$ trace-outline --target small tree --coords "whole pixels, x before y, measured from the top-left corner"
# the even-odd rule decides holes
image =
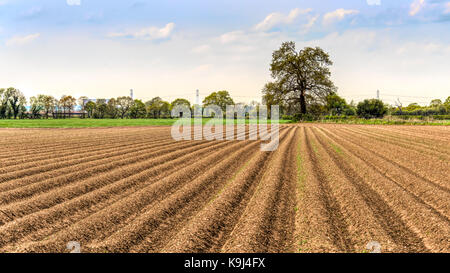
[[[88,118],[92,118],[95,112],[96,108],[96,103],[92,101],[90,101],[86,103],[85,108],[86,111],[88,115]]]
[[[130,97],[122,96],[124,97],[118,97],[117,100],[118,110],[121,117],[123,119],[133,104],[133,99]]]
[[[443,104],[441,100],[439,99],[433,99],[430,103],[430,107],[438,107],[442,105]]]
[[[107,112],[107,104],[105,99],[97,99],[96,103],[96,107],[95,118],[98,118],[103,119],[105,116]]]
[[[189,109],[190,107],[190,102],[188,100],[180,98],[177,99],[176,99],[171,103],[171,107],[174,107],[180,105],[186,105]]]
[[[409,111],[413,111],[415,110],[423,108],[417,103],[411,103],[406,107],[405,106],[404,110]]]
[[[346,111],[350,108],[344,98],[342,98],[335,93],[331,93],[333,94],[329,94],[326,98],[326,106],[331,115],[336,115],[340,116],[341,115],[346,114],[350,111]]]
[[[162,100],[159,117],[167,118],[171,116],[171,106],[169,102],[163,101]]]
[[[40,116],[41,111],[44,110],[44,99],[45,95],[39,95],[36,97],[31,97],[30,100],[31,109],[30,107],[31,114],[31,118],[34,119],[39,118]]]
[[[19,119],[23,119],[27,117],[27,109],[24,104],[21,104],[20,106],[18,115]]]
[[[55,99],[53,96],[43,95],[42,96],[43,110],[44,108],[46,118],[48,119],[49,114],[55,107]]]
[[[450,96],[445,100],[444,105],[446,107],[447,111],[450,111]]]
[[[179,106],[183,106],[183,105],[188,107],[190,109],[191,107],[190,102],[188,100],[181,98],[177,98],[179,99],[176,99],[172,102],[170,106],[170,110],[172,110],[174,107]],[[195,112],[192,109],[191,113]],[[181,116],[184,113],[180,113]]]
[[[61,116],[61,112],[63,108],[60,102],[61,101],[55,98],[54,100],[52,114],[54,119],[55,118],[60,118]]]
[[[129,111],[130,113],[130,117],[134,119],[141,118],[145,118],[145,117],[147,113],[145,104],[140,100],[136,99],[136,101],[135,99],[132,107],[131,107]]]
[[[1,88],[0,91],[0,118],[4,119],[5,118],[7,117],[8,107],[9,100],[8,95],[8,94],[5,89]]]
[[[166,116],[169,114],[170,110],[170,105],[168,102],[164,101],[159,97],[156,97],[151,100],[146,102],[145,104],[147,107],[147,113],[149,117],[154,118],[159,118],[162,116],[160,115]]]
[[[87,96],[82,96],[78,98],[78,105],[80,105],[81,111],[83,115],[82,116],[84,119],[84,115],[86,112],[85,106],[89,100]]]
[[[387,112],[387,108],[381,100],[373,99],[367,100],[367,99],[362,102],[360,102],[357,106],[357,113],[359,116],[367,119],[372,118],[382,118]]]
[[[107,114],[109,118],[115,119],[117,116],[118,115],[117,102],[115,98],[110,98],[107,104]]]
[[[6,90],[6,96],[8,99],[10,110],[11,111],[14,118],[15,119],[16,119],[20,111],[22,106],[26,104],[26,99],[22,92],[19,90],[12,87],[11,87]]]
[[[203,103],[205,107],[209,105],[216,105],[220,107],[225,114],[226,110],[226,106],[229,105],[234,105],[234,102],[230,95],[228,91],[224,90],[223,91],[219,91],[215,92],[212,93],[203,100]]]
[[[75,98],[71,96],[67,96],[63,95],[60,100],[60,106],[61,106],[63,110],[63,114],[64,118],[66,117],[66,113],[68,113],[69,118],[71,117],[71,113],[74,108],[76,105],[76,100]]]

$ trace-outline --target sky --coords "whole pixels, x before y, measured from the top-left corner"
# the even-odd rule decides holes
[[[158,95],[169,102],[180,96],[195,101],[195,90],[199,89],[202,97],[214,91],[228,90],[236,102],[260,101],[263,85],[271,80],[269,68],[272,53],[285,41],[296,41],[297,50],[307,46],[319,46],[329,53],[334,63],[331,69],[333,81],[338,88],[338,93],[349,101],[375,97],[378,89],[382,100],[392,104],[398,99],[405,105],[415,101],[425,106],[434,98],[446,99],[450,94],[450,0],[349,0],[343,1],[321,0],[225,0],[166,0],[162,1],[98,0],[0,0],[0,87],[17,87],[28,97],[42,93],[59,97],[65,94],[95,98],[107,98],[128,95],[131,88],[135,97],[146,101]]]

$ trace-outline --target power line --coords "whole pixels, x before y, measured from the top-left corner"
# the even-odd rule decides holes
[[[412,96],[408,95],[392,94],[381,92],[380,91],[380,96],[399,97],[417,98],[432,99],[434,99],[438,96],[433,97],[425,96]],[[342,96],[346,96],[361,97],[368,96],[373,96],[373,94],[346,94]],[[450,92],[449,93],[450,95]]]

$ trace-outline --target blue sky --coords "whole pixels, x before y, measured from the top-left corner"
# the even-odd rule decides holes
[[[147,99],[158,95],[168,100],[181,96],[193,100],[195,89],[200,89],[202,94],[226,88],[239,102],[260,99],[262,85],[270,80],[269,65],[272,52],[284,41],[295,40],[298,48],[306,46],[320,46],[330,53],[335,63],[332,70],[333,78],[341,94],[349,100],[358,100],[375,95],[378,88],[384,100],[391,102],[398,97],[406,104],[413,101],[425,104],[433,97],[444,98],[450,95],[450,0],[394,0],[308,1],[244,1],[192,1],[46,0],[0,0],[0,87],[14,86],[19,88],[28,96],[44,93],[60,96],[64,94],[86,95],[93,98],[109,97],[127,94],[130,88],[134,88],[136,97]]]

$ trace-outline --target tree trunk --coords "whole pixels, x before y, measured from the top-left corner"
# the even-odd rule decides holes
[[[300,106],[301,114],[306,114],[307,112],[306,105],[305,92],[306,91],[302,90],[300,92]]]

